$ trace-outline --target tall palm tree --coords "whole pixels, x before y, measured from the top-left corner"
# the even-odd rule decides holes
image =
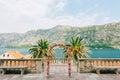
[[[72,58],[76,60],[76,61],[80,58],[89,58],[89,56],[85,53],[91,52],[89,48],[82,44],[82,40],[84,40],[79,37],[72,38],[74,37],[72,37],[70,42],[71,43],[67,45],[69,48],[72,55]],[[68,57],[68,54],[66,52],[64,53],[65,57]]]
[[[49,45],[48,41],[44,40],[40,39],[42,40],[38,40],[37,45],[32,46],[29,50],[32,55],[32,58],[39,58],[46,59],[48,50],[49,49]],[[52,52],[50,56],[52,57],[55,57],[53,51]]]

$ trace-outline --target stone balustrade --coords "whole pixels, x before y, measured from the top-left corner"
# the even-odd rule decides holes
[[[44,64],[42,60],[43,59],[0,59],[0,66],[27,66],[27,70],[31,72],[40,72],[44,71]]]
[[[44,61],[41,59],[0,59],[0,66],[27,66],[27,70],[31,72],[44,72],[46,69],[46,61]],[[50,63],[53,64],[57,64],[55,65],[62,64],[67,64],[67,59],[65,58],[56,58],[54,59],[50,59]]]
[[[53,64],[64,64],[68,63],[68,62],[67,58],[57,58],[53,59],[50,59],[50,63]]]
[[[38,73],[45,71],[46,69],[46,61],[44,61],[41,59],[0,59],[0,66],[27,66],[27,70],[31,72],[40,72]],[[98,58],[100,59],[96,58],[93,58],[89,59],[79,59],[77,63],[77,71],[80,72],[91,72],[93,70],[94,66],[120,66],[120,58],[110,59],[112,58],[105,58],[107,59],[103,58]],[[60,65],[58,64],[62,65],[63,64],[68,65],[68,59],[64,58],[56,58],[54,59],[50,59],[50,65],[55,64]],[[73,60],[71,60],[71,64],[73,64]]]
[[[77,71],[80,72],[91,72],[93,70],[94,66],[120,66],[120,58],[94,58],[90,59],[80,59],[78,60]]]

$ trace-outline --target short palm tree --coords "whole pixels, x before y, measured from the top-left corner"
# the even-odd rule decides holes
[[[46,59],[48,50],[49,49],[49,45],[48,41],[44,40],[40,39],[42,40],[38,40],[37,45],[32,46],[29,50],[32,55],[32,58],[39,58]],[[55,57],[53,51],[52,52],[50,56],[52,57]]]
[[[72,37],[70,42],[71,43],[66,46],[68,46],[70,51],[72,55],[72,58],[76,61],[80,58],[89,58],[89,56],[85,53],[87,53],[91,52],[89,48],[82,44],[82,40],[84,40],[79,37],[74,38]],[[68,57],[68,55],[65,51],[65,57]]]

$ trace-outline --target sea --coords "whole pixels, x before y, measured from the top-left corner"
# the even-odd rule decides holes
[[[91,49],[92,53],[86,53],[92,58],[120,58],[120,50],[116,49]],[[11,50],[15,51],[19,51],[23,54],[25,55],[26,54],[30,54],[29,49],[30,48],[0,48],[0,55],[6,52]],[[59,58],[63,58],[64,57],[63,52],[64,50],[60,48],[56,48],[54,49],[56,57]]]

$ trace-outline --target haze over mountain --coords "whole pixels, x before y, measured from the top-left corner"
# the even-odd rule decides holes
[[[70,41],[71,37],[75,37],[78,36],[84,39],[84,43],[89,46],[95,48],[115,48],[120,49],[120,23],[108,23],[110,24],[98,25],[88,26],[80,28],[81,27],[75,27],[64,25],[58,25],[50,29],[42,30],[43,29],[33,30],[29,31],[25,33],[4,33],[0,34],[0,47],[21,47],[21,46],[23,47],[30,46],[34,44],[36,44],[36,42],[40,39],[44,39],[48,40],[51,44],[58,43],[63,43],[67,44]]]

